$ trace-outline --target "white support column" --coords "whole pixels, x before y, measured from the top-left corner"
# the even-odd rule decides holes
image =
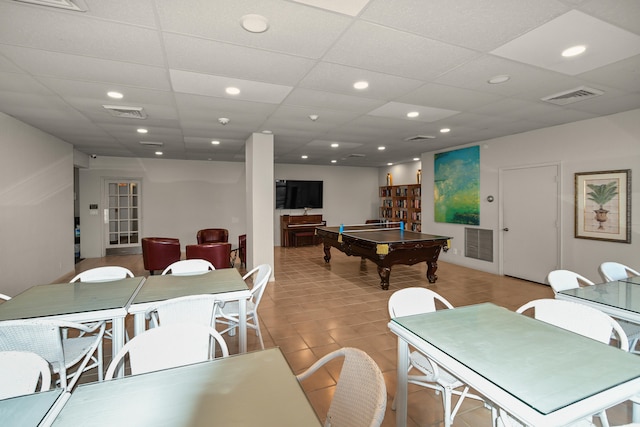
[[[273,228],[274,218],[274,144],[273,135],[258,133],[253,133],[247,141],[245,150],[247,213],[247,271],[264,262],[274,267],[274,232]]]

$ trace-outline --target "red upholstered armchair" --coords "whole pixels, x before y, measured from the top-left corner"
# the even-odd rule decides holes
[[[230,268],[230,261],[231,243],[204,243],[206,244],[188,245],[186,247],[186,259],[203,259],[212,263],[216,269],[223,268]]]
[[[243,234],[238,237],[239,242],[238,249],[239,257],[241,262],[241,266],[245,266],[246,268],[246,234]]]
[[[161,271],[174,262],[180,260],[181,255],[179,239],[173,238],[151,237],[142,238],[142,246],[144,269],[149,271],[152,276],[155,270],[159,270]]]
[[[197,232],[197,244],[211,243],[228,242],[228,230],[221,228],[209,228],[207,229],[202,229]]]

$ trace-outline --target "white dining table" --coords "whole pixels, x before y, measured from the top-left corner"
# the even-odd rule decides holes
[[[319,420],[299,383],[279,348],[272,348],[195,364],[101,382],[80,385],[73,391],[53,422],[54,427],[130,426],[145,427],[253,426],[308,427],[321,425]]]
[[[80,323],[86,323],[98,321],[111,321],[113,330],[112,347],[112,356],[115,356],[124,344],[125,330],[125,319],[130,305],[145,279],[141,277],[134,277],[105,282],[86,282],[64,283],[34,286],[17,295],[0,305],[0,321],[23,319],[43,318],[60,319]]]
[[[4,399],[0,400],[0,424],[4,427],[37,427],[41,425],[46,425],[47,414],[52,410],[58,401],[62,398],[63,390],[59,388],[51,390]]]
[[[481,394],[489,401],[526,425],[551,427],[566,425],[626,401],[640,390],[640,358],[619,349],[489,303],[485,303],[411,316],[393,318],[389,324],[390,330],[398,336],[398,353],[396,407],[397,427],[407,426],[407,381],[409,344]]]
[[[128,310],[134,317],[134,334],[138,335],[146,329],[145,311],[157,302],[179,297],[201,294],[213,294],[221,301],[238,301],[239,311],[239,324],[238,328],[239,350],[240,354],[246,352],[247,348],[246,303],[251,297],[251,292],[237,269],[233,268],[212,270],[206,273],[193,275],[170,275],[149,276],[135,297]]]

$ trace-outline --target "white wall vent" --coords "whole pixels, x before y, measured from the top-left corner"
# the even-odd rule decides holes
[[[435,139],[435,136],[429,135],[415,135],[417,136],[408,137],[403,140],[406,141],[411,141],[409,142],[421,141],[426,140]]]
[[[551,103],[557,105],[565,105],[593,98],[604,94],[604,92],[602,91],[584,86],[581,86],[574,89],[548,96],[540,99],[543,101]]]
[[[52,7],[83,12],[87,11],[88,9],[84,1],[85,0],[15,0],[20,2],[32,4]]]
[[[492,262],[493,262],[493,230],[489,229],[465,228],[465,256],[471,258]]]
[[[113,105],[102,105],[111,114],[116,117],[125,118],[144,119],[148,118],[142,107],[115,106]]]

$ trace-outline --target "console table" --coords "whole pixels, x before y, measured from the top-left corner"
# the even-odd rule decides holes
[[[315,228],[318,226],[325,226],[327,222],[322,219],[322,214],[315,214],[311,215],[281,215],[281,246],[285,247],[298,246],[298,237],[312,237],[314,245],[317,242],[315,234]]]

